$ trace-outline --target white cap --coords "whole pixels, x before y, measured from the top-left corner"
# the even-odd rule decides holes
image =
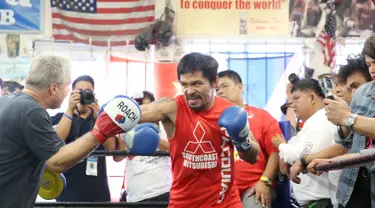
[[[143,91],[139,91],[134,93],[133,92],[132,98],[136,100],[141,99],[143,99],[144,95],[143,97]]]

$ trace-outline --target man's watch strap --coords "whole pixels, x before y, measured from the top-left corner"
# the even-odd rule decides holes
[[[308,163],[307,163],[306,159],[307,155],[306,155],[302,157],[301,156],[300,161],[303,167],[303,171],[306,172],[307,170]]]
[[[272,180],[265,176],[261,176],[260,180],[266,184],[264,185],[268,185],[266,186],[271,187],[273,182],[272,181]]]
[[[345,138],[343,130],[341,126],[338,126],[338,134],[341,139],[344,139]]]

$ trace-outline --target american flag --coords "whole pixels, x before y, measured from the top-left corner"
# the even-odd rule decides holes
[[[336,30],[336,23],[335,16],[332,14],[327,16],[327,19],[323,30],[317,40],[322,46],[322,51],[324,55],[324,64],[331,68],[332,69],[334,69],[336,62],[336,38],[335,34]]]
[[[75,42],[89,44],[91,38],[91,44],[98,46],[107,46],[110,38],[110,46],[120,46],[133,43],[135,36],[155,20],[155,0],[51,0],[53,36],[55,40],[69,40]]]

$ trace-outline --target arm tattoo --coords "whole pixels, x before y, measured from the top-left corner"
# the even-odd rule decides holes
[[[169,102],[174,100],[174,99],[169,97],[166,97],[162,98],[153,102],[152,103],[152,104],[156,104]]]

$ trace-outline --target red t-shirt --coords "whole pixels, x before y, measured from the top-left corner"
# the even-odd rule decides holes
[[[233,152],[234,148],[232,142],[218,126],[218,118],[227,107],[235,105],[219,97],[215,97],[215,104],[210,110],[201,112],[193,111],[188,105],[184,96],[180,95],[175,98],[178,107],[175,126],[175,132],[174,136],[170,141],[170,155],[172,163],[172,169],[173,181],[170,193],[169,207],[201,207],[240,208],[242,207],[240,198],[234,182],[234,161]]]
[[[269,156],[270,155],[275,152],[278,152],[278,149],[273,146],[272,142],[272,138],[277,134],[283,135],[277,121],[268,112],[262,109],[257,108],[246,105],[245,109],[248,113],[248,119],[250,126],[250,128],[255,138],[258,142],[261,150],[258,156],[258,161],[253,165],[248,163],[244,161],[239,158],[237,153],[235,153],[236,157],[236,184],[241,196],[247,189],[254,186],[258,182],[264,171],[266,167]]]
[[[302,129],[305,122],[304,121],[301,121],[298,123],[299,129]]]

